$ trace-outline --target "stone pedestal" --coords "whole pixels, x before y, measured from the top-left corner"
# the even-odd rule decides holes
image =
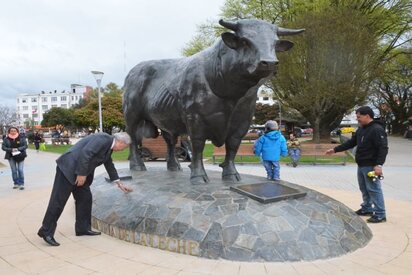
[[[239,261],[261,261],[278,262],[322,259],[340,256],[365,246],[372,237],[372,233],[365,223],[351,210],[341,203],[327,196],[307,188],[283,181],[282,184],[307,194],[303,197],[264,204],[232,191],[230,187],[246,183],[250,184],[266,182],[264,178],[246,175],[242,175],[242,183],[235,184],[221,181],[221,173],[208,171],[211,182],[205,185],[192,185],[189,181],[189,169],[182,172],[169,172],[159,168],[153,168],[146,171],[132,173],[133,179],[125,182],[135,190],[126,195],[113,184],[106,182],[103,175],[97,177],[92,185],[93,199],[93,227],[117,238],[138,244],[190,255],[215,259],[220,258]],[[130,170],[120,170],[120,175],[130,175]]]

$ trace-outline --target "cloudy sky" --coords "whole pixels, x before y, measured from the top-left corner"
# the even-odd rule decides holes
[[[196,26],[208,19],[218,19],[223,0],[75,0],[14,0],[12,1],[2,1],[0,20],[0,105],[7,105],[14,108],[16,95],[20,93],[38,93],[43,90],[47,91],[69,89],[72,83],[96,86],[95,81],[90,71],[99,70],[105,73],[102,82],[103,86],[112,81],[122,87],[127,72],[135,65],[143,60],[181,57],[181,48],[195,35]]]

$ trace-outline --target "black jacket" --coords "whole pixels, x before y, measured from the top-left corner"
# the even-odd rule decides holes
[[[74,185],[77,175],[84,176],[88,176],[89,180],[92,182],[95,168],[103,164],[112,181],[119,179],[119,177],[112,161],[111,155],[112,153],[111,147],[114,139],[112,136],[105,133],[99,133],[97,134],[89,135],[78,142],[68,151],[56,160],[57,165],[69,182]]]
[[[26,155],[27,143],[25,138],[20,135],[12,142],[7,136],[3,139],[2,150],[4,150],[6,153],[4,158],[8,160],[11,159],[12,155],[11,153],[13,148],[17,148],[22,154]],[[14,147],[12,144],[13,142],[15,145]]]
[[[383,122],[379,121],[373,121],[365,126],[358,128],[355,134],[351,139],[344,143],[334,148],[335,152],[340,152],[357,146],[355,158],[358,165],[362,167],[367,166],[383,165],[385,161],[388,151],[388,147],[387,136],[385,130],[383,126]]]

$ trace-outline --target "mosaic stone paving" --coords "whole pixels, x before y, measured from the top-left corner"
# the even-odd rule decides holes
[[[159,168],[152,168],[144,172],[132,172],[133,179],[127,182],[135,191],[128,194],[121,193],[116,186],[105,181],[104,175],[97,176],[92,186],[93,198],[93,226],[107,234],[123,240],[174,252],[215,259],[220,258],[239,261],[263,261],[274,262],[312,260],[336,257],[353,251],[366,245],[372,237],[372,233],[365,223],[351,210],[340,202],[320,193],[298,185],[283,181],[285,185],[308,193],[304,198],[290,199],[272,203],[262,204],[238,193],[229,190],[233,183],[222,181],[220,172],[207,171],[211,183],[204,185],[191,185],[188,180],[190,171],[187,169],[182,172],[169,172]],[[256,183],[266,181],[261,177],[242,175],[242,183]],[[119,171],[121,175],[130,175],[130,171],[126,169]]]

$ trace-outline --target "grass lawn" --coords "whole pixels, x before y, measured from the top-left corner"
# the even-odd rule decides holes
[[[46,152],[54,153],[58,154],[62,154],[72,147],[72,145],[68,145],[64,144],[65,145],[46,145]],[[113,160],[118,161],[126,161],[128,157],[129,151],[128,147],[127,149],[119,152],[113,152],[112,156]],[[34,144],[29,144],[29,148],[31,149],[35,149]]]
[[[342,161],[342,157],[331,155],[333,156],[317,156],[316,163],[322,163],[326,164],[341,163]],[[62,154],[72,147],[72,145],[46,145],[46,151],[53,153]],[[114,161],[127,161],[129,153],[129,148],[119,152],[113,152],[112,157]],[[252,156],[248,156],[240,157],[238,155],[235,159],[235,162],[250,163],[259,163],[261,162],[259,157]],[[213,144],[206,144],[203,153],[203,157],[208,160],[205,162],[212,163],[213,148]],[[306,164],[312,164],[315,160],[315,156],[302,156],[299,163]],[[291,161],[289,157],[281,157],[281,163],[290,163]],[[349,154],[347,157],[347,163],[354,163],[353,159]],[[223,162],[224,157],[217,157],[215,162],[219,163]],[[29,149],[35,149],[33,144],[29,144]]]

